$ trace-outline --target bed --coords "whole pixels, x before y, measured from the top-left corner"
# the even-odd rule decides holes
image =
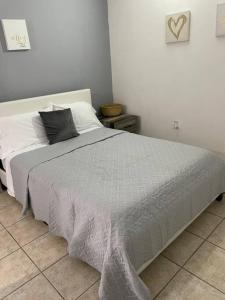
[[[101,272],[101,279],[99,291],[99,297],[103,300],[150,300],[151,296],[149,291],[140,278],[139,275],[169,244],[225,190],[225,166],[223,161],[218,158],[212,153],[204,149],[168,141],[155,139],[106,128],[99,128],[67,141],[50,146],[43,147],[16,155],[11,159],[10,164],[16,198],[22,204],[24,213],[30,205],[36,219],[47,222],[52,233],[63,237],[67,240],[69,254],[79,258]],[[1,116],[14,112],[15,105],[21,102],[0,104],[0,112]],[[72,101],[80,100],[79,93],[83,93],[83,101],[91,102],[90,91],[77,92],[75,97]],[[51,101],[55,102],[54,95]]]

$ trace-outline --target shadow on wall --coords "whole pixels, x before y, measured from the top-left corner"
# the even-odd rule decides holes
[[[4,35],[3,28],[1,22],[0,23],[0,42],[3,52],[7,52],[7,47]]]

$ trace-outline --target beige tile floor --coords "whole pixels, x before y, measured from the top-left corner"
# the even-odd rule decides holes
[[[67,244],[63,238],[55,237],[48,233],[48,227],[41,222],[35,221],[30,213],[24,217],[20,216],[21,207],[16,201],[5,193],[0,193],[0,299],[11,300],[58,300],[62,299],[71,300],[98,300],[98,291],[100,274],[86,264],[67,255]],[[215,202],[181,235],[140,275],[151,290],[155,300],[225,300],[225,199],[221,202]]]

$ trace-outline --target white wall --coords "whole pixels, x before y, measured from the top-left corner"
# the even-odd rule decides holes
[[[215,33],[217,0],[108,0],[111,43],[114,100],[128,106],[128,112],[140,115],[142,122],[142,133],[146,135],[180,141],[216,150],[225,153],[225,38],[216,38]],[[191,29],[191,39],[189,43],[165,44],[165,15],[191,9],[192,14]],[[172,129],[172,120],[179,120],[181,128],[178,133]]]

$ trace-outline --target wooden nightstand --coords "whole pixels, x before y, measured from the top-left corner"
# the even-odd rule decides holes
[[[138,116],[126,114],[124,114],[117,117],[105,118],[100,119],[101,123],[106,127],[115,129],[122,130],[133,133],[139,133],[140,127],[140,120]]]

